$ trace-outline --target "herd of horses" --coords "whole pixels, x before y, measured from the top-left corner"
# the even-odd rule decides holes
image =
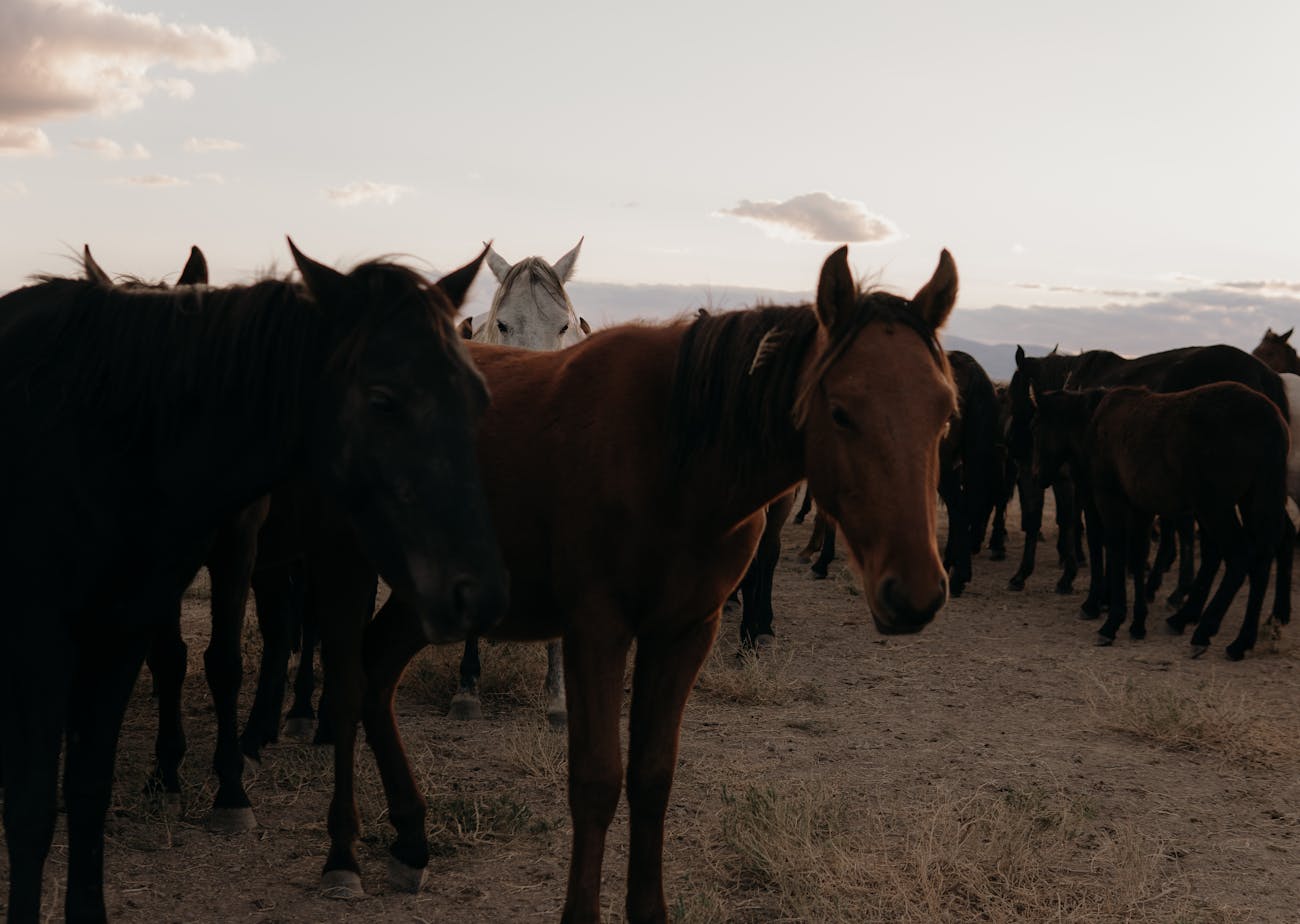
[[[180,704],[188,654],[180,629],[180,596],[203,565],[212,577],[212,630],[203,663],[218,717],[212,829],[232,833],[257,825],[241,773],[281,731],[290,649],[302,651],[287,729],[311,727],[316,640],[324,673],[316,740],[334,744],[334,784],[322,885],[333,896],[361,893],[354,763],[360,724],[379,769],[394,830],[387,873],[395,889],[418,890],[429,860],[425,811],[394,717],[394,691],[411,658],[428,644],[465,641],[453,717],[478,717],[479,638],[549,641],[545,707],[553,725],[567,727],[572,848],[562,921],[598,922],[605,836],[625,788],[630,816],[626,909],[629,922],[667,922],[662,876],[664,825],[684,707],[734,592],[742,598],[741,645],[761,653],[775,634],[771,595],[781,532],[801,483],[817,508],[821,575],[839,537],[882,634],[918,632],[973,579],[972,561],[988,534],[991,555],[1005,556],[1005,505],[1018,488],[1026,543],[1013,590],[1032,575],[1046,488],[1055,490],[1064,593],[1077,575],[1085,524],[1091,580],[1082,615],[1105,618],[1097,639],[1110,644],[1127,616],[1126,576],[1135,580],[1130,635],[1141,639],[1156,580],[1145,575],[1153,517],[1161,517],[1160,570],[1181,535],[1185,563],[1172,630],[1194,623],[1193,653],[1204,653],[1238,587],[1249,580],[1246,622],[1227,654],[1238,659],[1253,645],[1272,561],[1278,562],[1273,618],[1287,622],[1293,529],[1284,508],[1300,480],[1288,424],[1300,364],[1285,335],[1267,334],[1255,357],[1226,346],[1191,348],[1130,360],[1105,352],[1018,358],[1012,382],[999,388],[967,353],[943,351],[938,336],[957,300],[957,270],[948,252],[911,300],[855,283],[843,247],[824,260],[813,302],[590,330],[564,292],[582,243],[553,264],[535,256],[512,265],[491,249],[434,283],[393,261],[371,261],[342,274],[290,247],[300,278],[212,288],[197,247],[172,287],[109,277],[85,250],[83,279],[43,278],[0,299],[0,407],[12,444],[0,460],[5,509],[0,566],[13,591],[0,623],[0,761],[9,862],[9,921],[40,919],[42,871],[55,828],[61,750],[68,831],[67,919],[102,922],[104,821],[121,718],[141,664],[148,662],[158,698],[157,762],[148,786],[176,797],[186,746]],[[251,587],[264,645],[247,727],[237,729],[244,612]],[[501,283],[487,315],[458,321],[456,316],[483,261]],[[619,732],[628,657],[634,657],[626,766]],[[935,533],[940,498],[950,525],[942,554]],[[1195,528],[1199,526],[1202,566],[1192,575]],[[378,577],[392,590],[376,614]]]

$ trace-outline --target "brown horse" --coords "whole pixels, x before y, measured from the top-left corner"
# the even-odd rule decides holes
[[[1194,656],[1205,652],[1237,590],[1248,575],[1250,582],[1246,615],[1238,638],[1226,648],[1228,657],[1239,661],[1255,642],[1271,559],[1283,537],[1286,464],[1290,437],[1288,426],[1277,406],[1261,393],[1235,382],[1223,382],[1168,394],[1131,386],[1075,392],[1049,392],[1038,396],[1034,446],[1034,466],[1042,470],[1068,463],[1075,468],[1089,513],[1089,544],[1105,543],[1110,602],[1108,618],[1099,631],[1098,645],[1110,645],[1126,616],[1125,574],[1132,573],[1135,590],[1131,634],[1136,640],[1145,637],[1146,602],[1142,580],[1153,516],[1193,513],[1201,527],[1206,560],[1202,571],[1212,579],[1221,556],[1228,568],[1217,592],[1201,615],[1192,642]],[[1178,615],[1168,620],[1171,628],[1181,633],[1185,619]],[[1101,561],[1100,548],[1094,547],[1094,568]]]
[[[570,800],[574,836],[564,922],[598,922],[604,840],[621,795],[620,723],[626,658],[636,642],[627,774],[631,824],[627,917],[638,924],[667,920],[662,884],[663,833],[684,704],[716,636],[722,605],[745,574],[764,527],[766,507],[806,477],[819,503],[839,523],[878,630],[890,634],[920,631],[944,604],[948,588],[934,533],[939,443],[957,403],[951,373],[935,335],[955,304],[956,268],[945,250],[933,277],[911,300],[855,287],[844,247],[826,259],[814,307],[766,307],[661,326],[627,325],[608,329],[561,353],[540,353],[483,345],[470,348],[494,395],[479,438],[479,459],[511,580],[512,609],[492,637],[523,640],[563,637],[569,710]],[[364,673],[351,654],[362,648],[356,635],[326,637],[326,664],[339,734],[354,723],[364,675],[364,727],[381,772],[396,833],[389,874],[406,887],[417,885],[428,859],[424,804],[405,758],[393,713],[393,694],[405,665],[425,643],[410,608],[394,595],[368,627],[354,615],[354,631],[364,629]],[[353,844],[357,826],[349,740],[339,747],[326,883],[360,888]]]
[[[1269,328],[1256,348],[1252,351],[1252,355],[1259,359],[1276,372],[1285,373],[1300,374],[1300,359],[1294,347],[1290,345],[1289,340],[1294,330],[1294,327],[1280,334]]]

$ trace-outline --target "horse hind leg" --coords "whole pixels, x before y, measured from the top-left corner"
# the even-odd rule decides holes
[[[1225,654],[1229,660],[1238,661],[1242,660],[1247,652],[1255,646],[1258,636],[1259,618],[1267,586],[1271,562],[1272,550],[1265,550],[1260,554],[1256,555],[1249,572],[1249,586],[1246,610],[1239,633],[1235,640],[1226,647]]]
[[[479,653],[479,639],[475,635],[466,638],[459,670],[459,686],[451,701],[448,712],[449,718],[469,721],[481,719],[483,716],[480,692],[481,663]]]
[[[287,678],[287,664],[292,645],[291,631],[295,621],[293,611],[294,590],[289,569],[285,567],[256,570],[251,580],[258,623],[263,642],[263,649],[254,699],[241,740],[241,751],[253,761],[260,761],[262,747],[278,742]]]
[[[1283,535],[1276,549],[1276,571],[1275,588],[1272,613],[1272,618],[1280,627],[1289,624],[1291,616],[1291,588],[1293,569],[1293,558],[1296,539],[1296,529],[1289,516],[1284,514],[1282,518],[1282,529]]]
[[[1165,574],[1173,563],[1177,549],[1174,522],[1172,518],[1162,516],[1159,520],[1159,540],[1155,557],[1145,584],[1145,599],[1149,602],[1154,601]]]
[[[567,703],[565,689],[562,642],[558,639],[546,643],[547,669],[544,685],[544,693],[546,701],[546,715],[550,727],[557,730],[564,728],[567,722]]]
[[[831,521],[826,520],[824,538],[820,553],[816,561],[810,566],[810,570],[817,579],[824,579],[828,577],[830,563],[834,560],[837,528]]]
[[[155,769],[146,782],[146,792],[162,796],[171,807],[179,808],[181,790],[180,767],[187,749],[181,709],[182,692],[188,664],[188,650],[180,631],[179,600],[174,613],[152,636],[147,659],[157,692],[159,721],[155,749]]]

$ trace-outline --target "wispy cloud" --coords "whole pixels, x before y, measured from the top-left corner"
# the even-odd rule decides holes
[[[185,186],[190,185],[190,181],[183,178],[165,174],[144,175],[117,177],[109,181],[117,185],[132,186],[150,188],[161,188]]]
[[[184,142],[183,149],[188,152],[195,153],[230,152],[241,150],[246,146],[242,143],[234,140],[218,138],[203,138],[191,137]]]
[[[47,152],[50,143],[39,126],[47,122],[90,114],[112,115],[140,108],[150,94],[157,92],[177,98],[190,98],[195,86],[181,77],[155,77],[152,72],[161,65],[201,73],[246,69],[267,55],[249,39],[215,26],[168,23],[155,14],[129,13],[99,0],[6,0],[0,7],[0,151],[16,155]]]
[[[111,160],[128,159],[141,160],[150,158],[151,154],[143,145],[136,143],[129,148],[125,148],[117,142],[109,138],[99,137],[91,139],[78,139],[71,142],[74,147],[91,152],[102,158]]]
[[[1087,295],[1095,295],[1120,299],[1155,298],[1162,295],[1162,291],[1146,290],[1113,289],[1073,285],[1035,283],[1031,282],[1010,282],[1011,286],[1024,289],[1056,293],[1065,293]]]
[[[342,207],[348,207],[366,203],[380,203],[392,205],[400,198],[413,191],[410,187],[371,181],[357,181],[341,187],[329,187],[324,192],[328,200]]]
[[[871,213],[863,203],[834,197],[824,192],[812,192],[781,201],[771,200],[758,201],[743,200],[734,207],[721,210],[720,214],[756,223],[772,234],[821,242],[885,243],[901,237],[900,230],[888,219]]]

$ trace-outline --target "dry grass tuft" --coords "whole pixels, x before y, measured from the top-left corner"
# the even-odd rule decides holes
[[[1155,683],[1125,678],[1110,682],[1098,680],[1089,701],[1094,713],[1105,726],[1156,743],[1173,750],[1216,753],[1233,759],[1264,766],[1273,766],[1281,760],[1300,756],[1300,747],[1291,728],[1263,714],[1247,693],[1230,683],[1209,679],[1201,681],[1192,694],[1166,683]]]
[[[757,654],[749,650],[738,653],[727,644],[715,644],[698,680],[697,689],[703,694],[740,705],[754,706],[783,705],[799,701],[819,705],[825,703],[825,695],[820,686],[799,672],[799,668],[808,663],[800,654],[798,649],[783,643]]]
[[[545,646],[539,643],[497,643],[480,641],[480,657],[481,665],[480,694],[485,706],[542,708],[546,660]],[[413,659],[402,680],[403,692],[417,702],[445,710],[458,687],[462,648],[458,645],[446,645],[424,650]]]
[[[544,722],[531,722],[506,728],[496,735],[495,744],[499,749],[506,766],[528,779],[537,781],[549,787],[562,788],[567,785],[568,775],[567,752],[567,737],[563,732],[552,729]]]
[[[894,796],[890,802],[826,785],[790,783],[723,791],[718,849],[730,886],[727,903],[702,895],[699,912],[690,900],[679,903],[681,921],[896,922],[903,924],[942,924],[977,921],[1005,924],[1052,922],[1179,922],[1205,924],[1227,921],[1222,912],[1195,901],[1169,852],[1162,844],[1125,824],[1101,821],[1095,802],[1057,787],[1029,786],[961,794],[942,792],[911,802]],[[728,916],[727,907],[755,909]]]

